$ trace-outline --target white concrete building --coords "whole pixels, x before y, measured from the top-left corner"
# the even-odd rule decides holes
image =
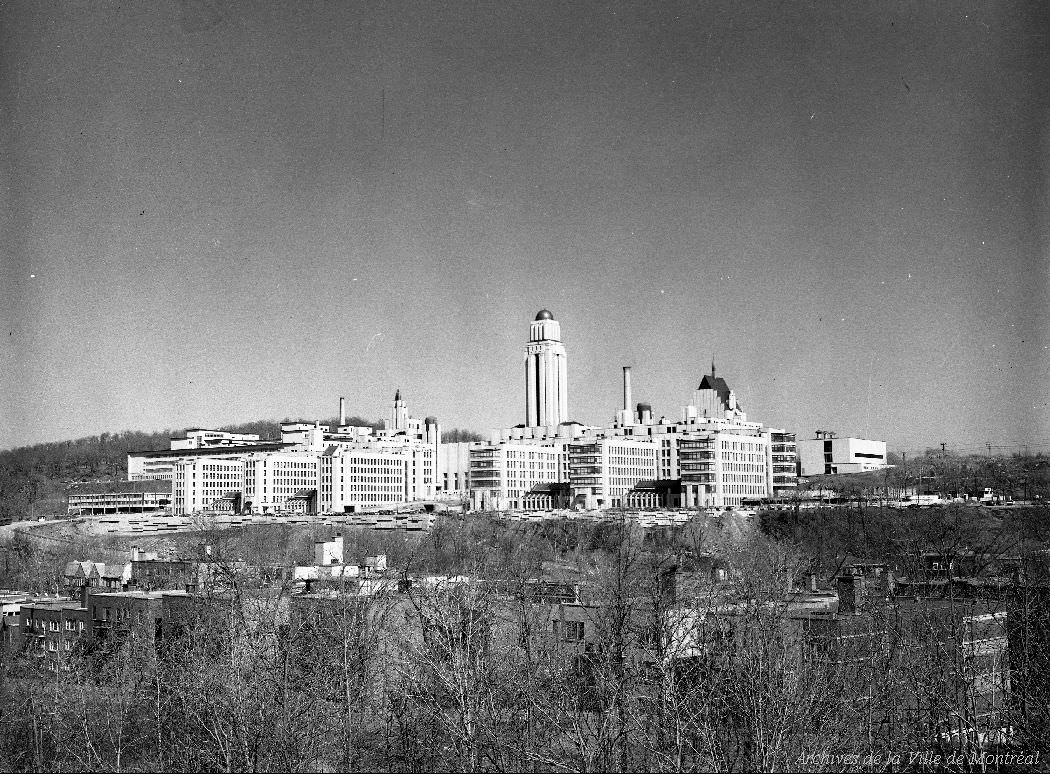
[[[186,430],[186,437],[174,437],[170,439],[170,448],[176,450],[197,449],[215,447],[240,446],[264,443],[258,434],[246,434],[195,428]]]
[[[175,466],[180,462],[198,459],[243,459],[247,454],[278,451],[288,448],[288,444],[279,442],[268,441],[259,443],[204,446],[199,448],[128,452],[128,481],[153,480],[173,480]],[[175,444],[179,439],[171,439]]]
[[[476,445],[470,449],[470,482],[472,508],[480,510],[517,510],[529,507],[552,507],[546,503],[527,504],[527,497],[538,485],[566,481],[567,461],[566,439],[554,439],[546,442],[509,442]]]
[[[600,437],[574,441],[568,444],[568,477],[571,505],[576,508],[593,509],[627,507],[626,496],[639,482],[657,479],[659,470],[658,457],[659,446],[650,439],[635,439],[623,437]]]
[[[317,495],[319,476],[318,454],[307,451],[250,454],[243,461],[244,471],[243,509],[255,513],[296,512],[315,512],[317,508]]]
[[[443,442],[437,445],[437,463],[435,475],[435,496],[452,499],[461,498],[469,496],[469,460],[470,450],[473,444],[466,442],[449,443]]]
[[[357,512],[362,510],[392,508],[402,503],[433,498],[433,484],[429,482],[428,473],[433,468],[432,451],[425,447],[406,445],[376,445],[367,447],[349,448],[331,447],[320,455],[320,477],[318,509],[322,512]]]
[[[244,490],[244,460],[210,457],[198,457],[179,461],[175,464],[173,476],[173,498],[172,511],[176,516],[205,511],[235,511],[240,509],[242,494]]]
[[[886,442],[857,438],[820,437],[797,442],[801,472],[803,476],[828,474],[855,473],[881,469],[886,467]]]

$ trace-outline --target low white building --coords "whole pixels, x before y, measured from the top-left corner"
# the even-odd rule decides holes
[[[799,440],[797,444],[801,476],[832,474],[857,473],[886,468],[886,442],[857,438],[820,437],[815,439]]]
[[[231,433],[231,432],[195,428],[186,430],[186,437],[174,437],[170,439],[170,449],[179,450],[250,445],[264,443],[258,434]]]

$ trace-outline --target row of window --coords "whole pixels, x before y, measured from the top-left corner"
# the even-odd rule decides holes
[[[64,619],[64,627],[57,621],[45,621],[42,619],[35,619],[27,617],[23,625],[28,629],[46,630],[53,632],[58,632],[63,629],[68,632],[82,632],[84,629],[84,622],[70,619]]]

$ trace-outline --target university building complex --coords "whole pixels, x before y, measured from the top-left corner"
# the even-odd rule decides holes
[[[398,389],[382,430],[345,424],[345,405],[340,398],[340,424],[334,427],[316,422],[283,423],[279,442],[257,436],[194,428],[171,442],[170,450],[129,453],[128,479],[171,481],[171,510],[176,516],[203,512],[270,513],[347,513],[393,508],[401,504],[438,499],[465,501],[478,510],[515,510],[731,507],[787,494],[795,488],[798,461],[794,434],[749,420],[736,395],[712,364],[675,420],[654,414],[651,404],[632,401],[631,368],[623,367],[623,403],[607,426],[590,426],[570,419],[568,358],[559,323],[549,310],[541,310],[530,324],[523,355],[524,423],[493,431],[486,442],[441,443],[441,428],[435,417],[412,418]]]
[[[685,507],[727,507],[783,495],[796,487],[795,435],[748,420],[734,393],[711,365],[711,373],[704,375],[678,420],[655,419],[651,404],[632,402],[631,368],[623,368],[623,404],[608,427],[587,426],[568,418],[567,356],[559,324],[549,310],[540,311],[532,323],[524,352],[525,423],[494,432],[488,443],[474,445],[469,449],[471,503],[475,509],[496,510],[571,508],[583,509]]]

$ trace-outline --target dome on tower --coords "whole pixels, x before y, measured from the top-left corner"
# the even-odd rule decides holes
[[[554,319],[553,315],[550,311],[546,309],[541,309],[537,314],[534,321],[547,320],[552,320]]]

